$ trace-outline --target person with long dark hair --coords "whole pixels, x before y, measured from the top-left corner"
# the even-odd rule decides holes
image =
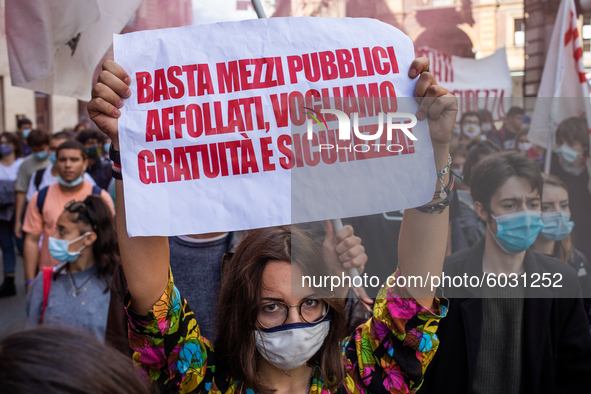
[[[591,266],[583,253],[573,246],[572,232],[575,225],[571,218],[571,213],[569,203],[569,194],[566,184],[559,178],[553,175],[543,174],[542,213],[542,219],[544,226],[531,249],[539,253],[551,256],[573,268],[577,274],[582,293],[586,313],[591,324]]]
[[[168,392],[197,393],[318,393],[338,390],[344,393],[381,392],[403,393],[416,392],[422,384],[423,374],[439,345],[436,333],[439,320],[448,313],[444,300],[434,299],[435,290],[408,282],[407,287],[384,286],[374,306],[373,317],[357,328],[354,334],[346,338],[344,304],[343,299],[322,297],[327,293],[314,285],[295,290],[291,283],[301,283],[300,276],[313,274],[322,259],[341,271],[366,259],[360,239],[354,235],[352,227],[346,226],[336,234],[329,222],[322,248],[297,228],[283,227],[254,230],[241,242],[224,272],[218,307],[218,327],[215,347],[201,335],[193,313],[176,288],[169,267],[168,237],[128,237],[124,200],[134,195],[124,195],[123,181],[116,176],[117,222],[122,262],[129,290],[126,305],[128,317],[130,345],[135,351],[133,358],[143,375]],[[434,190],[439,191],[443,181],[447,192],[439,194],[428,205],[405,211],[399,238],[399,268],[389,282],[415,277],[440,276],[446,248],[449,214],[446,208],[453,196],[453,176],[448,173],[449,145],[457,113],[457,100],[428,73],[428,59],[413,61],[407,75],[418,79],[415,95],[423,98],[416,116],[420,120],[428,119],[436,169],[441,172]],[[118,120],[123,97],[131,97],[131,77],[114,61],[106,61],[88,106],[90,117],[111,139],[114,159],[119,149]]]
[[[17,136],[13,133],[5,132],[0,135],[0,247],[2,250],[2,257],[4,276],[3,282],[0,286],[0,298],[16,295],[16,287],[14,283],[14,277],[16,261],[16,256],[15,245],[22,254],[23,244],[22,239],[16,238],[14,233],[15,213],[15,183],[19,169],[24,159],[21,145]]]
[[[47,394],[150,394],[149,388],[136,374],[131,362],[118,352],[79,332],[55,327],[35,327],[13,333],[0,340],[0,389],[1,393],[20,394],[40,393]]]
[[[61,263],[54,267],[44,268],[36,277],[27,296],[27,313],[31,324],[43,323],[61,325],[69,327],[77,326],[92,332],[99,340],[104,342],[110,294],[109,282],[119,258],[117,237],[111,210],[102,197],[90,195],[83,201],[71,201],[57,220],[57,231],[49,240],[49,250],[52,256]]]

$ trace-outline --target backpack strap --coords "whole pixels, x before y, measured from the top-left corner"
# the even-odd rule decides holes
[[[45,311],[47,306],[50,289],[52,281],[53,271],[53,267],[44,267],[43,270],[43,303],[41,321],[43,325]]]
[[[99,195],[99,197],[102,191],[102,188],[96,185],[94,187],[93,185],[92,194],[95,195]]]
[[[47,186],[39,191],[38,193],[37,200],[37,207],[40,214],[43,215],[43,208],[45,200],[47,196],[49,186]]]
[[[36,190],[39,190],[39,187],[42,181],[44,174],[47,169],[47,167],[42,169],[41,169],[36,172],[34,182]]]

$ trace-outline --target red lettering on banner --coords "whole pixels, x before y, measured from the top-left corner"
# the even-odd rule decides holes
[[[290,76],[290,80],[291,84],[297,84],[297,73],[303,70],[303,65],[302,60],[300,56],[288,56],[287,58],[288,68]]]
[[[354,65],[352,61],[353,57],[349,51],[345,49],[336,50],[336,55],[339,73],[339,76],[341,79],[355,77],[355,69]]]
[[[154,103],[161,100],[170,100],[169,92],[165,75],[164,69],[159,69],[154,71]]]
[[[152,80],[150,73],[146,72],[136,72],[137,90],[138,102],[139,104],[153,102],[153,90],[151,86]]]
[[[185,93],[184,86],[181,80],[176,76],[182,74],[182,69],[178,66],[173,66],[167,69],[167,77],[168,79],[174,87],[171,87],[169,90],[170,98],[174,99],[178,99],[182,97]]]
[[[218,77],[218,88],[220,93],[226,93],[226,89],[228,93],[239,91],[240,89],[238,66],[238,61],[234,61],[226,63],[220,63],[216,64],[216,68]]]
[[[174,181],[181,181],[183,177],[185,180],[190,180],[192,179],[190,170],[184,147],[174,147]]]
[[[313,147],[318,148],[319,144],[318,137],[316,133],[312,133],[312,139],[310,140],[306,137],[302,138],[303,150],[303,155],[304,161],[307,166],[317,166],[320,162],[321,156],[319,151],[312,152],[311,148]]]
[[[262,137],[260,141],[262,160],[263,171],[267,172],[268,171],[275,171],[275,164],[270,162],[270,158],[273,157],[273,150],[269,148],[269,145],[272,144],[272,137]]]
[[[336,59],[335,54],[331,51],[324,51],[319,53],[320,62],[322,73],[322,79],[326,81],[327,80],[332,80],[338,78],[338,68],[335,63]]]
[[[292,140],[291,135],[287,134],[283,134],[278,137],[277,143],[278,149],[285,157],[281,157],[279,160],[280,165],[282,168],[287,170],[293,168],[294,162],[293,158],[293,154],[291,150],[288,146],[292,146]]]
[[[164,183],[168,181],[174,181],[174,171],[172,165],[172,155],[168,149],[156,149],[154,153],[156,158],[156,163],[157,175],[158,183]]]
[[[306,79],[311,82],[315,82],[319,81],[322,76],[318,56],[317,52],[310,54],[304,54],[302,57],[303,61],[303,65]]]
[[[144,150],[139,153],[138,158],[138,165],[140,181],[145,184],[156,183],[157,181],[156,174],[156,170],[153,166],[148,168],[148,164],[154,163],[155,159],[153,153],[148,150]]]
[[[258,173],[259,171],[257,163],[253,145],[252,140],[248,139],[241,141],[241,146],[242,168],[242,174],[247,174],[251,172],[254,173]]]
[[[385,62],[383,64],[380,59],[387,59],[387,51],[380,47],[374,47],[372,50],[372,56],[375,68],[378,74],[383,75],[387,75],[390,71],[390,64]]]

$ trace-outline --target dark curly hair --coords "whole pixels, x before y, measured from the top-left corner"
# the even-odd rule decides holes
[[[68,218],[75,223],[82,223],[91,229],[97,234],[97,238],[92,246],[92,250],[98,277],[107,279],[113,274],[114,270],[120,259],[120,255],[115,224],[111,210],[102,197],[94,195],[90,195],[82,202],[66,206],[65,211],[69,213]]]

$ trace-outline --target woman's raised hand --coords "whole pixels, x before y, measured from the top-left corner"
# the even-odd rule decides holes
[[[418,120],[423,120],[428,117],[430,133],[432,142],[435,149],[439,146],[445,146],[449,145],[456,119],[458,108],[457,99],[444,87],[438,85],[433,75],[428,72],[429,66],[429,59],[425,57],[414,59],[409,70],[409,77],[414,78],[420,76],[415,89],[415,97],[421,98],[419,110],[416,115]]]
[[[129,87],[131,79],[121,66],[111,60],[107,60],[102,65],[103,71],[99,74],[98,81],[94,86],[92,90],[92,98],[87,107],[90,117],[101,130],[109,136],[115,149],[119,149],[118,128],[118,119],[122,113],[118,110],[124,106],[122,99],[131,97],[131,90]]]

